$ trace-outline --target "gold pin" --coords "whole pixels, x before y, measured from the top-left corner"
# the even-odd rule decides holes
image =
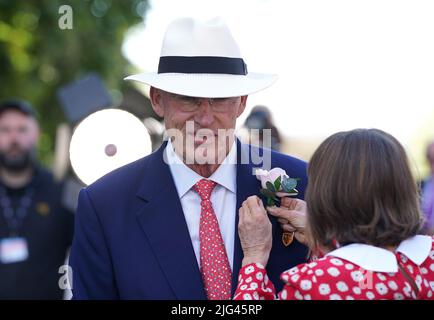
[[[43,216],[47,216],[50,212],[50,207],[48,203],[44,202],[40,202],[36,204],[36,210],[39,214]]]
[[[283,232],[282,237],[282,242],[285,247],[289,246],[293,241],[294,237],[294,232]]]

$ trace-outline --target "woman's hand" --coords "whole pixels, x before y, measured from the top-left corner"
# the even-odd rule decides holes
[[[239,210],[239,223],[238,228],[241,245],[244,253],[244,257],[242,262],[242,266],[252,263],[260,263],[264,266],[267,264],[272,245],[272,226],[261,200],[256,196],[252,196],[243,202],[242,206]]]
[[[289,232],[295,232],[295,236],[298,241],[303,244],[307,245],[306,232],[306,214],[307,210],[305,201],[298,199],[294,198],[290,198],[283,197],[281,200],[281,207],[267,207],[267,211],[272,215],[278,218],[278,220],[283,230]]]

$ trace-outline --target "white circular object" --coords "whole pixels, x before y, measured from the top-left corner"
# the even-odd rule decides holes
[[[143,123],[136,117],[128,112],[116,109],[106,109],[94,113],[85,118],[76,128],[73,134],[70,145],[70,157],[72,168],[80,179],[87,185],[92,183],[104,175],[117,168],[134,161],[151,153],[152,151],[152,143],[148,132]]]

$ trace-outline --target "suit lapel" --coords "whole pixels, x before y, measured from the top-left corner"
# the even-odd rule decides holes
[[[137,214],[138,221],[147,238],[162,269],[177,299],[206,299],[201,276],[183,212],[176,188],[168,166],[163,160],[163,156],[166,143],[164,143],[157,152],[153,154],[149,160],[144,181],[136,194],[146,202]]]
[[[254,168],[254,167],[250,162],[247,164],[242,164],[240,159],[251,159],[245,155],[246,156],[241,157],[242,153],[249,152],[248,146],[242,144],[237,139],[237,174],[236,178],[237,192],[237,199],[235,217],[235,239],[232,281],[232,296],[234,295],[238,282],[238,275],[243,257],[243,253],[238,233],[238,223],[239,219],[238,210],[241,206],[243,201],[245,201],[249,196],[258,195],[260,188],[260,183],[252,173]]]
[[[151,157],[145,170],[147,176],[136,194],[146,202],[137,214],[138,220],[170,285],[177,299],[206,299],[200,272],[183,213],[182,207],[168,165],[164,163],[163,156],[166,142]],[[235,217],[235,232],[232,287],[232,295],[234,294],[238,281],[238,275],[241,265],[243,254],[238,233],[238,210],[241,206],[242,202],[252,195],[258,195],[260,187],[260,183],[252,173],[254,167],[251,163],[241,165],[241,154],[249,151],[248,146],[243,145],[237,140],[237,168],[236,172],[237,198]],[[247,156],[242,159],[249,159]]]

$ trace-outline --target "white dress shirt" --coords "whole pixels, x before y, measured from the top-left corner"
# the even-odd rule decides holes
[[[225,159],[215,172],[208,179],[217,183],[211,195],[211,202],[219,224],[220,230],[225,246],[230,266],[233,271],[235,227],[236,201],[236,168],[237,146],[235,140],[229,153]],[[201,210],[201,200],[199,195],[192,188],[197,182],[204,178],[185,165],[174,151],[171,141],[169,139],[165,151],[165,157],[170,169],[180,200],[199,268],[200,266],[200,247],[199,230]]]

